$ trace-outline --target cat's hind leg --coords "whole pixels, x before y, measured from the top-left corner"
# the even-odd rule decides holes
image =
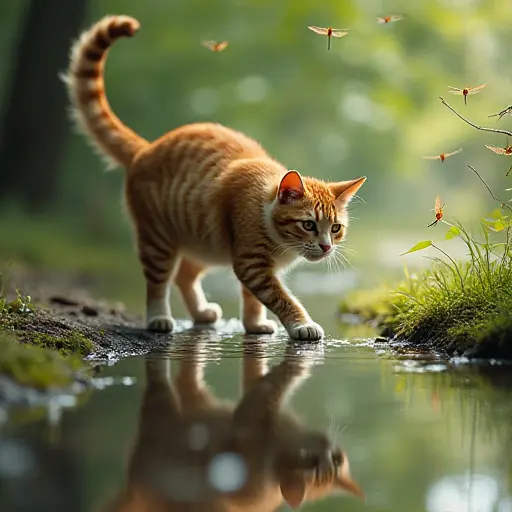
[[[177,250],[169,247],[164,242],[147,241],[143,239],[139,239],[139,256],[143,269],[146,280],[146,324],[148,330],[159,332],[171,332],[174,327],[174,321],[172,317],[170,306],[170,284],[181,259]]]
[[[207,268],[199,263],[185,258],[181,260],[175,281],[180,290],[188,310],[195,323],[200,324],[211,324],[222,318],[223,313],[221,308],[218,304],[207,301],[202,285],[201,280]]]

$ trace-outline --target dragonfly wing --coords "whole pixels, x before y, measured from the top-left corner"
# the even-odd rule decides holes
[[[478,93],[479,92],[485,87],[486,87],[487,84],[483,84],[475,87],[469,88],[468,89],[468,93],[469,95]]]
[[[455,155],[461,152],[462,150],[462,148],[458,148],[460,149],[454,151],[450,153],[445,154],[445,158]]]
[[[440,159],[440,156],[438,155],[436,156],[424,156],[421,158],[432,160],[436,160]]]
[[[402,17],[404,16],[398,15],[393,15],[392,14],[390,22],[391,21],[398,21],[404,18]]]
[[[325,35],[327,35],[328,31],[326,28],[323,28],[315,26],[308,26],[308,29],[318,34]]]
[[[217,51],[221,51],[225,49],[228,45],[228,43],[227,41],[223,41],[223,42],[218,43],[217,47]]]
[[[505,149],[490,145],[485,145],[485,147],[497,154],[503,155],[504,153],[505,155]]]
[[[346,31],[337,30],[333,30],[332,33],[332,37],[334,37],[339,38],[344,36],[348,34],[348,32]]]

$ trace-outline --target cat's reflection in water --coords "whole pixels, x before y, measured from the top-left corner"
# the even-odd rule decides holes
[[[305,501],[317,499],[339,491],[363,497],[363,492],[350,476],[347,455],[322,432],[310,430],[284,408],[285,397],[306,376],[311,365],[307,357],[298,355],[288,348],[284,360],[267,373],[263,351],[259,346],[246,344],[243,361],[243,395],[237,404],[227,404],[214,397],[203,380],[203,361],[200,345],[192,346],[181,359],[177,375],[171,380],[169,359],[148,358],[146,362],[147,383],[140,411],[138,433],[130,460],[125,489],[107,509],[112,512],[217,511],[275,511],[285,502],[296,509]]]

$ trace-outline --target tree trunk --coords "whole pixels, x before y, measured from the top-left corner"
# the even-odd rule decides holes
[[[14,63],[11,83],[7,93],[0,134],[0,200],[10,197],[19,199],[27,210],[33,213],[41,212],[54,199],[57,188],[60,162],[69,131],[69,124],[66,112],[67,99],[64,85],[57,74],[67,68],[70,43],[78,34],[85,20],[88,0],[30,0],[20,34],[21,38],[18,47],[13,50],[12,58]]]

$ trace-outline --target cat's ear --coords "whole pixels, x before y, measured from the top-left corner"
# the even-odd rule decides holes
[[[302,504],[306,495],[306,484],[303,476],[299,472],[293,471],[288,471],[281,477],[280,484],[280,488],[283,498],[288,505],[293,508],[299,508]]]
[[[336,198],[335,202],[337,207],[337,208],[341,208],[348,204],[353,197],[364,183],[367,179],[365,176],[354,180],[332,183],[330,184],[330,188]]]
[[[348,465],[348,461],[342,466],[342,467],[338,476],[336,480],[337,487],[344,493],[351,494],[360,498],[364,501],[365,500],[365,496],[364,492],[355,481],[351,477]]]
[[[294,170],[290,170],[282,179],[279,186],[278,191],[278,199],[280,203],[285,204],[290,203],[296,200],[302,199],[304,195],[304,187],[301,176],[298,172]]]

